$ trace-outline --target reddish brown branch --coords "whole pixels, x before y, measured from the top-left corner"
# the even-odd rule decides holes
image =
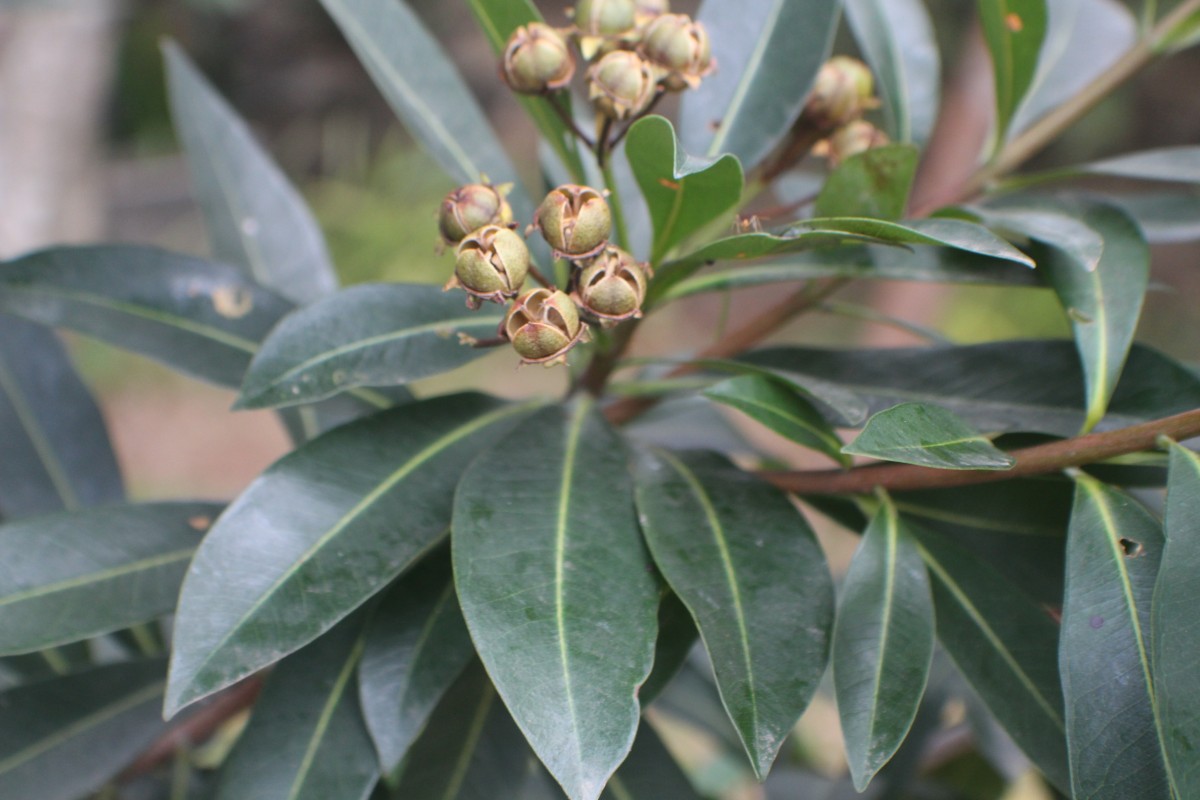
[[[848,470],[796,471],[766,471],[758,474],[780,488],[801,495],[844,494],[866,494],[879,487],[892,491],[947,488],[1042,475],[1154,448],[1162,435],[1180,441],[1200,435],[1200,409],[1117,430],[1086,435],[1010,452],[1017,462],[1010,470],[947,470],[900,464],[868,466]]]

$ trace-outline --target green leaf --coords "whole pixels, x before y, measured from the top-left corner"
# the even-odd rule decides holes
[[[155,619],[173,610],[183,576],[203,532],[221,509],[220,505],[197,503],[153,503],[44,515],[0,526],[0,638],[0,653],[7,655],[32,651],[87,638]]]
[[[361,705],[385,774],[392,774],[429,719],[438,701],[475,654],[454,591],[448,552],[437,552],[401,578],[387,593],[372,613],[366,636],[366,646],[359,674]]]
[[[1188,183],[1200,183],[1200,146],[1180,146],[1146,150],[1082,165],[1078,171],[1092,174],[1158,181]]]
[[[337,288],[337,278],[319,227],[298,192],[257,143],[247,125],[202,76],[179,47],[168,41],[163,46],[168,72],[169,96],[177,133],[185,149],[197,197],[203,212],[215,258],[245,268],[256,282],[299,304],[307,303]]]
[[[1171,794],[1164,763],[1162,726],[1152,685],[1149,640],[1151,601],[1164,541],[1160,524],[1138,502],[1094,479],[1079,476],[1068,541],[1066,584],[1059,645],[1073,796],[1107,800],[1170,800]]]
[[[602,800],[689,800],[700,800],[700,797],[650,724],[641,724],[629,756],[610,780],[609,785],[601,796]]]
[[[1193,10],[1182,19],[1177,22],[1172,29],[1163,34],[1156,44],[1156,50],[1161,53],[1166,52],[1171,53],[1183,50],[1200,43],[1200,10]]]
[[[654,713],[683,722],[710,736],[718,745],[718,750],[724,755],[737,756],[737,773],[747,776],[753,774],[747,769],[741,768],[744,749],[737,731],[733,726],[717,688],[711,670],[690,659],[684,663],[674,680],[669,683],[653,704]]]
[[[860,397],[828,382],[815,379],[786,370],[762,368],[739,360],[723,359],[700,359],[689,363],[708,370],[769,379],[808,400],[833,425],[839,427],[858,427],[865,421],[868,415],[867,405]],[[840,459],[840,443],[833,458]]]
[[[155,359],[194,376],[228,386],[237,386],[262,337],[292,306],[287,301],[258,286],[236,268],[149,247],[119,245],[49,248],[0,264],[0,309],[36,322],[65,327]]]
[[[918,246],[908,249],[887,246],[857,245],[848,243],[868,241],[858,237],[844,236],[841,240],[849,244],[834,245],[838,238],[833,232],[820,233],[819,249],[762,264],[740,265],[691,277],[702,266],[715,261],[759,257],[754,250],[763,249],[783,253],[790,252],[787,243],[758,238],[752,248],[740,249],[746,238],[737,244],[727,240],[719,240],[677,261],[670,262],[659,270],[647,293],[661,303],[699,293],[821,278],[844,278],[1041,287],[1033,271],[1016,268],[1013,262],[946,248]],[[799,238],[797,245],[813,248],[812,232],[801,232],[779,239]],[[757,237],[769,236],[765,234],[748,234]]]
[[[929,139],[938,110],[940,89],[940,61],[931,18],[921,0],[845,0],[845,11],[848,23],[877,80],[887,132],[896,141],[922,143]]]
[[[903,402],[919,402],[943,406],[979,430],[1040,432],[1061,436],[1074,436],[1083,418],[1082,377],[1077,353],[1070,342],[1061,341],[1017,340],[976,345],[852,350],[779,347],[752,352],[740,359],[763,368],[786,370],[796,375],[829,382],[864,399],[873,413]],[[1135,344],[1101,429],[1112,429],[1167,416],[1200,407],[1200,377],[1155,351]]]
[[[1135,220],[1149,243],[1156,244],[1187,242],[1200,240],[1200,189],[1191,189],[1178,192],[1141,193],[1134,195],[1116,195],[1105,198],[1110,202],[1120,206]]]
[[[409,800],[473,800],[478,797],[493,800],[518,800],[526,775],[528,748],[480,664],[473,660],[443,698],[432,715],[429,726],[413,746],[392,796]]]
[[[658,588],[638,527],[622,443],[587,402],[572,408],[552,407],[537,414],[474,462],[460,483],[455,502],[452,538],[456,583],[463,611],[478,651],[499,693],[536,753],[573,800],[595,800],[632,745],[639,714],[637,689],[649,675],[654,650]]]
[[[257,798],[277,798],[289,800],[365,800],[380,775],[378,763],[358,705],[355,674],[364,649],[361,615],[356,615],[339,625],[310,646],[288,658],[271,673],[247,725],[221,770],[215,800],[253,800]]]
[[[12,519],[62,509],[71,509],[119,501],[124,493],[120,471],[99,409],[75,371],[62,344],[51,330],[7,315],[0,315],[0,441],[4,442],[0,468],[0,519]]]
[[[447,54],[403,0],[321,0],[389,104],[414,136],[450,176],[460,183],[478,182],[484,173],[497,184],[516,180],[516,172],[484,114]],[[520,189],[509,197],[519,218],[528,218],[532,209]]]
[[[952,412],[938,406],[919,403],[904,403],[876,414],[870,418],[860,435],[843,449],[844,453],[942,469],[993,470],[1011,469],[1016,460],[994,446],[990,440],[978,433]]]
[[[1192,797],[1200,793],[1200,759],[1197,754],[1200,737],[1200,687],[1197,680],[1196,664],[1200,661],[1200,627],[1196,613],[1196,600],[1200,595],[1200,485],[1200,458],[1194,452],[1172,443],[1165,520],[1166,542],[1153,596],[1150,643],[1154,686],[1163,725],[1162,732],[1172,784],[1178,798]]]
[[[881,767],[890,760],[905,739],[913,723],[927,683],[934,649],[934,612],[928,576],[917,543],[898,516],[895,506],[887,499],[871,521],[846,573],[832,641],[832,660],[835,689],[851,774],[856,788],[861,793]]]
[[[286,405],[316,401],[359,386],[401,384],[454,368],[487,354],[487,350],[463,345],[456,336],[461,333],[482,338],[493,337],[504,315],[500,306],[473,313],[465,307],[462,294],[447,293],[434,286],[411,284],[365,284],[346,289],[290,314],[270,333],[247,371],[237,406],[244,408]]]
[[[1070,785],[1058,660],[1058,628],[1048,613],[982,561],[940,535],[914,525],[910,528],[917,536],[931,576],[939,640],[1010,737],[1059,789]]]
[[[36,798],[40,800],[75,800],[94,791],[121,770],[166,729],[159,712],[163,688],[163,664],[162,660],[111,664],[64,677],[48,679],[0,693],[0,785],[0,796],[7,798]]]
[[[639,691],[639,699],[644,707],[652,703],[683,666],[699,635],[693,620],[687,608],[673,592],[667,591],[660,602],[658,614],[658,634],[652,672]]]
[[[913,145],[897,144],[874,148],[847,158],[829,176],[816,200],[815,211],[819,217],[869,217],[895,221],[903,216],[916,172],[919,151]]]
[[[845,466],[849,466],[850,460],[842,455],[842,441],[813,405],[793,388],[783,382],[760,375],[747,375],[722,381],[702,393],[711,400],[741,411],[785,438],[821,452]]]
[[[1045,0],[978,0],[979,15],[993,65],[997,122],[995,139],[997,149],[1002,145],[1013,117],[1034,80],[1040,53],[1047,27],[1047,10]]]
[[[561,93],[553,98],[515,95],[542,135],[542,139],[552,147],[576,183],[586,183],[586,172],[579,153],[577,140],[558,113],[554,111],[552,104],[558,102],[569,116],[572,112],[569,94]],[[494,52],[498,57],[502,53],[511,34],[519,27],[535,21],[543,21],[542,15],[530,0],[467,0],[469,5]]]
[[[1074,262],[1081,269],[1090,272],[1096,270],[1104,251],[1105,243],[1101,233],[1076,216],[1049,205],[1022,206],[1018,202],[1005,204],[996,208],[974,209],[989,225],[1004,228],[1053,247],[1064,257]]]
[[[479,395],[442,396],[381,413],[328,432],[277,461],[227,509],[201,544],[183,587],[175,624],[175,641],[166,706],[167,715],[274,662],[318,637],[394,578],[442,535],[449,524],[455,480],[480,448],[497,439],[530,405],[506,405]]]
[[[947,247],[1020,264],[1031,268],[1035,266],[1032,259],[986,228],[971,222],[956,219],[942,218],[909,221],[903,224],[868,218],[843,217],[839,218],[817,218],[804,221],[801,225],[819,230],[838,230],[869,237],[885,243],[901,245],[930,245]]]
[[[1087,399],[1087,416],[1083,430],[1090,430],[1104,415],[1132,344],[1149,279],[1150,251],[1135,222],[1119,208],[1095,203],[1081,203],[1082,220],[1104,238],[1104,251],[1094,271],[1082,270],[1070,255],[1052,247],[1039,259],[1040,272],[1054,289],[1070,320],[1083,365]]]
[[[741,166],[736,157],[728,155],[715,159],[696,159],[684,152],[677,140],[672,124],[661,116],[651,116],[634,123],[627,136],[625,151],[634,175],[647,203],[654,231],[650,262],[657,265],[666,253],[688,236],[735,208],[740,200],[744,182]]]
[[[661,572],[694,616],[711,659],[723,702],[759,779],[765,777],[785,738],[811,698],[827,664],[833,613],[833,588],[823,553],[803,518],[781,492],[712,455],[680,457],[661,452],[641,455],[636,465],[638,508],[644,534]]]
[[[732,4],[724,0],[706,0],[696,16],[712,33],[712,50],[720,69],[706,78],[699,88],[682,97],[679,128],[687,150],[712,156],[731,152],[748,168],[757,164],[784,136],[798,116],[820,66],[828,58],[839,17],[840,3],[832,0],[752,0]]]

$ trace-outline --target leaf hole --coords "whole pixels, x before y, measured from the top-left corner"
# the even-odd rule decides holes
[[[1142,543],[1128,538],[1120,538],[1119,543],[1126,558],[1136,558],[1145,555],[1145,549]]]

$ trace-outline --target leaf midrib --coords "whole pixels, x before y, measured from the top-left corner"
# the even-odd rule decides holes
[[[7,595],[0,595],[0,608],[22,602],[117,578],[167,565],[175,562],[189,560],[196,550],[195,546],[159,554],[117,566],[47,584],[43,584],[33,588]]]
[[[0,355],[0,391],[7,395],[22,428],[26,433],[36,452],[64,508],[69,511],[78,509],[80,504],[64,467],[32,409],[27,402],[19,384],[10,371],[4,358]]]
[[[314,764],[317,752],[328,731],[333,715],[345,692],[356,666],[360,660],[365,648],[365,637],[360,635],[356,641],[332,686],[329,694],[322,706],[321,711],[298,768],[297,773],[287,796],[287,800],[295,800],[304,787],[304,783]]]

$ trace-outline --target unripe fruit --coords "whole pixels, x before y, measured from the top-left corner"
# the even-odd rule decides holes
[[[679,91],[687,87],[696,88],[704,76],[712,72],[714,66],[711,53],[711,44],[706,30],[703,25],[684,14],[661,14],[647,26],[642,43],[642,51],[647,58],[666,72],[663,82],[668,90]]]
[[[878,101],[873,95],[873,77],[868,67],[859,60],[844,56],[838,56],[829,60],[821,67],[805,106],[804,115],[819,129],[831,129],[846,125],[862,116],[865,111],[878,106]]]
[[[456,257],[455,275],[446,288],[461,287],[471,296],[467,305],[477,308],[482,301],[501,302],[516,295],[526,278],[530,264],[530,254],[524,240],[511,229],[496,225],[488,225],[474,232],[459,244]]]
[[[832,166],[836,166],[850,157],[874,148],[889,144],[890,140],[884,132],[865,120],[856,120],[837,129],[828,139],[821,142],[813,150],[814,154],[827,156]]]
[[[534,223],[557,256],[570,259],[583,258],[599,252],[606,244],[612,228],[611,212],[603,196],[591,187],[567,184],[557,187],[548,194],[535,214]]]
[[[650,62],[635,52],[618,50],[605,55],[592,65],[588,72],[588,94],[598,112],[614,120],[624,120],[635,116],[649,106],[658,91],[656,69]]]
[[[645,25],[658,15],[669,12],[669,0],[635,0],[635,20],[637,25]]]
[[[505,334],[524,363],[540,363],[548,365],[565,361],[566,353],[586,337],[587,331],[571,298],[561,291],[539,288],[530,291],[519,297],[508,312],[503,327]]]
[[[582,270],[577,279],[576,300],[583,310],[598,320],[603,327],[609,327],[625,320],[641,316],[641,306],[645,296],[648,277],[646,267],[635,260],[632,255],[618,248],[609,246]]]
[[[533,22],[516,30],[509,38],[502,59],[502,74],[506,82],[514,91],[524,94],[541,94],[566,87],[573,77],[576,65],[575,58],[566,40],[554,29],[543,23]]]
[[[469,184],[453,190],[443,199],[439,213],[439,231],[447,244],[456,244],[472,232],[488,224],[506,225],[512,221],[512,209],[504,197],[509,186],[497,187],[487,184]]]
[[[610,36],[624,33],[634,27],[636,6],[635,0],[579,0],[574,10],[574,21],[582,36]]]

